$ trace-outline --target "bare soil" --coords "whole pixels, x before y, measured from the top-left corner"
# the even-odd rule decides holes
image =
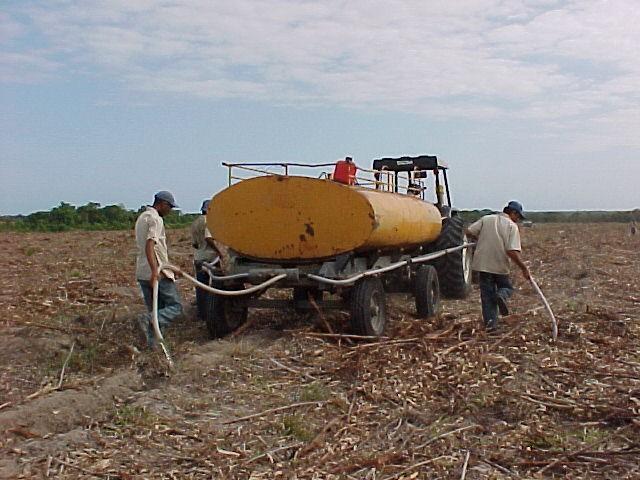
[[[467,300],[445,301],[438,319],[417,320],[412,297],[392,294],[389,299],[390,325],[387,337],[374,341],[355,341],[326,332],[349,333],[348,318],[343,312],[301,317],[290,311],[252,310],[247,328],[223,340],[209,341],[205,326],[194,318],[192,289],[186,281],[178,281],[187,314],[166,333],[176,365],[171,371],[160,353],[140,346],[133,321],[144,308],[133,277],[134,245],[132,232],[77,232],[54,234],[0,234],[0,330],[0,478],[253,478],[344,479],[439,478],[493,479],[508,478],[640,478],[640,239],[628,235],[625,224],[576,225],[549,224],[522,229],[524,254],[559,319],[559,337],[553,344],[550,323],[533,289],[514,274],[518,284],[509,315],[496,334],[486,335],[481,328],[478,289]],[[187,230],[170,230],[171,260],[189,271],[191,255]]]

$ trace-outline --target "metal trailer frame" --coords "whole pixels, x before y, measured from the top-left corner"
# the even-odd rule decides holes
[[[212,285],[222,290],[237,291],[245,288],[247,284],[254,286],[264,284],[277,277],[281,277],[279,281],[253,293],[231,297],[210,294],[213,302],[232,302],[234,310],[244,317],[230,322],[228,318],[222,321],[238,325],[225,326],[219,334],[215,324],[221,318],[209,317],[206,322],[213,337],[224,335],[245,321],[248,308],[291,308],[298,312],[328,310],[350,310],[353,316],[354,308],[352,291],[364,282],[374,278],[380,279],[382,286],[381,297],[388,293],[412,293],[416,302],[417,316],[423,318],[438,314],[440,307],[440,293],[434,261],[446,255],[462,250],[467,261],[463,260],[464,266],[470,270],[465,275],[471,283],[470,258],[465,253],[474,243],[465,243],[457,247],[426,253],[415,252],[411,254],[368,256],[347,254],[321,263],[296,266],[278,265],[250,261],[236,256],[232,275],[222,275],[215,269],[209,269]],[[373,319],[370,325],[362,325],[362,321],[351,325],[356,334],[382,336],[386,325],[386,315],[383,311],[381,319]],[[266,299],[260,297],[270,288],[293,289],[293,295],[288,299]],[[426,291],[420,287],[420,281],[427,282]],[[384,309],[385,301],[382,297],[380,308]],[[220,315],[215,309],[208,313]]]

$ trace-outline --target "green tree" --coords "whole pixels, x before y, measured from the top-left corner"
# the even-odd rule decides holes
[[[76,207],[66,202],[61,202],[59,206],[55,207],[51,210],[50,216],[50,221],[59,225],[62,227],[70,227],[74,226],[77,222]]]
[[[102,208],[102,216],[105,223],[110,224],[122,224],[128,222],[130,222],[133,216],[131,211],[127,211],[122,205],[109,205]]]
[[[99,209],[101,204],[94,202],[90,202],[85,205],[77,208],[77,220],[79,224],[95,224],[103,222],[102,214]]]

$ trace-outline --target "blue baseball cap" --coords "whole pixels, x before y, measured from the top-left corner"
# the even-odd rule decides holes
[[[174,208],[178,207],[172,194],[168,191],[159,191],[159,192],[155,194],[154,198],[157,200],[161,200],[166,202],[170,204],[172,208]]]
[[[207,213],[208,208],[210,203],[210,200],[204,200],[201,207],[201,211],[203,214]]]
[[[527,217],[525,217],[522,204],[517,201],[513,200],[515,201],[511,201],[507,204],[507,208],[511,209],[511,210],[516,212],[520,217],[521,219],[525,219]]]

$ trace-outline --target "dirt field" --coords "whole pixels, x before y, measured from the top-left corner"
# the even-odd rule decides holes
[[[132,320],[144,308],[133,278],[134,246],[132,232],[80,232],[56,234],[1,234],[0,329],[0,478],[296,478],[300,479],[527,478],[640,478],[640,239],[628,235],[625,225],[539,225],[522,231],[525,256],[559,319],[559,340],[550,342],[550,323],[533,290],[516,276],[518,287],[509,316],[498,333],[488,336],[480,329],[478,289],[465,301],[445,301],[442,315],[430,321],[416,320],[412,298],[393,294],[389,307],[392,319],[387,339],[355,342],[328,335],[326,325],[314,317],[300,318],[290,311],[251,311],[247,330],[220,341],[208,341],[205,326],[193,318],[193,291],[184,280],[179,283],[187,315],[166,333],[177,365],[170,371],[160,353],[141,349]],[[168,231],[173,262],[188,269],[191,262],[187,230]],[[346,314],[335,313],[324,315],[332,331],[348,333]]]

